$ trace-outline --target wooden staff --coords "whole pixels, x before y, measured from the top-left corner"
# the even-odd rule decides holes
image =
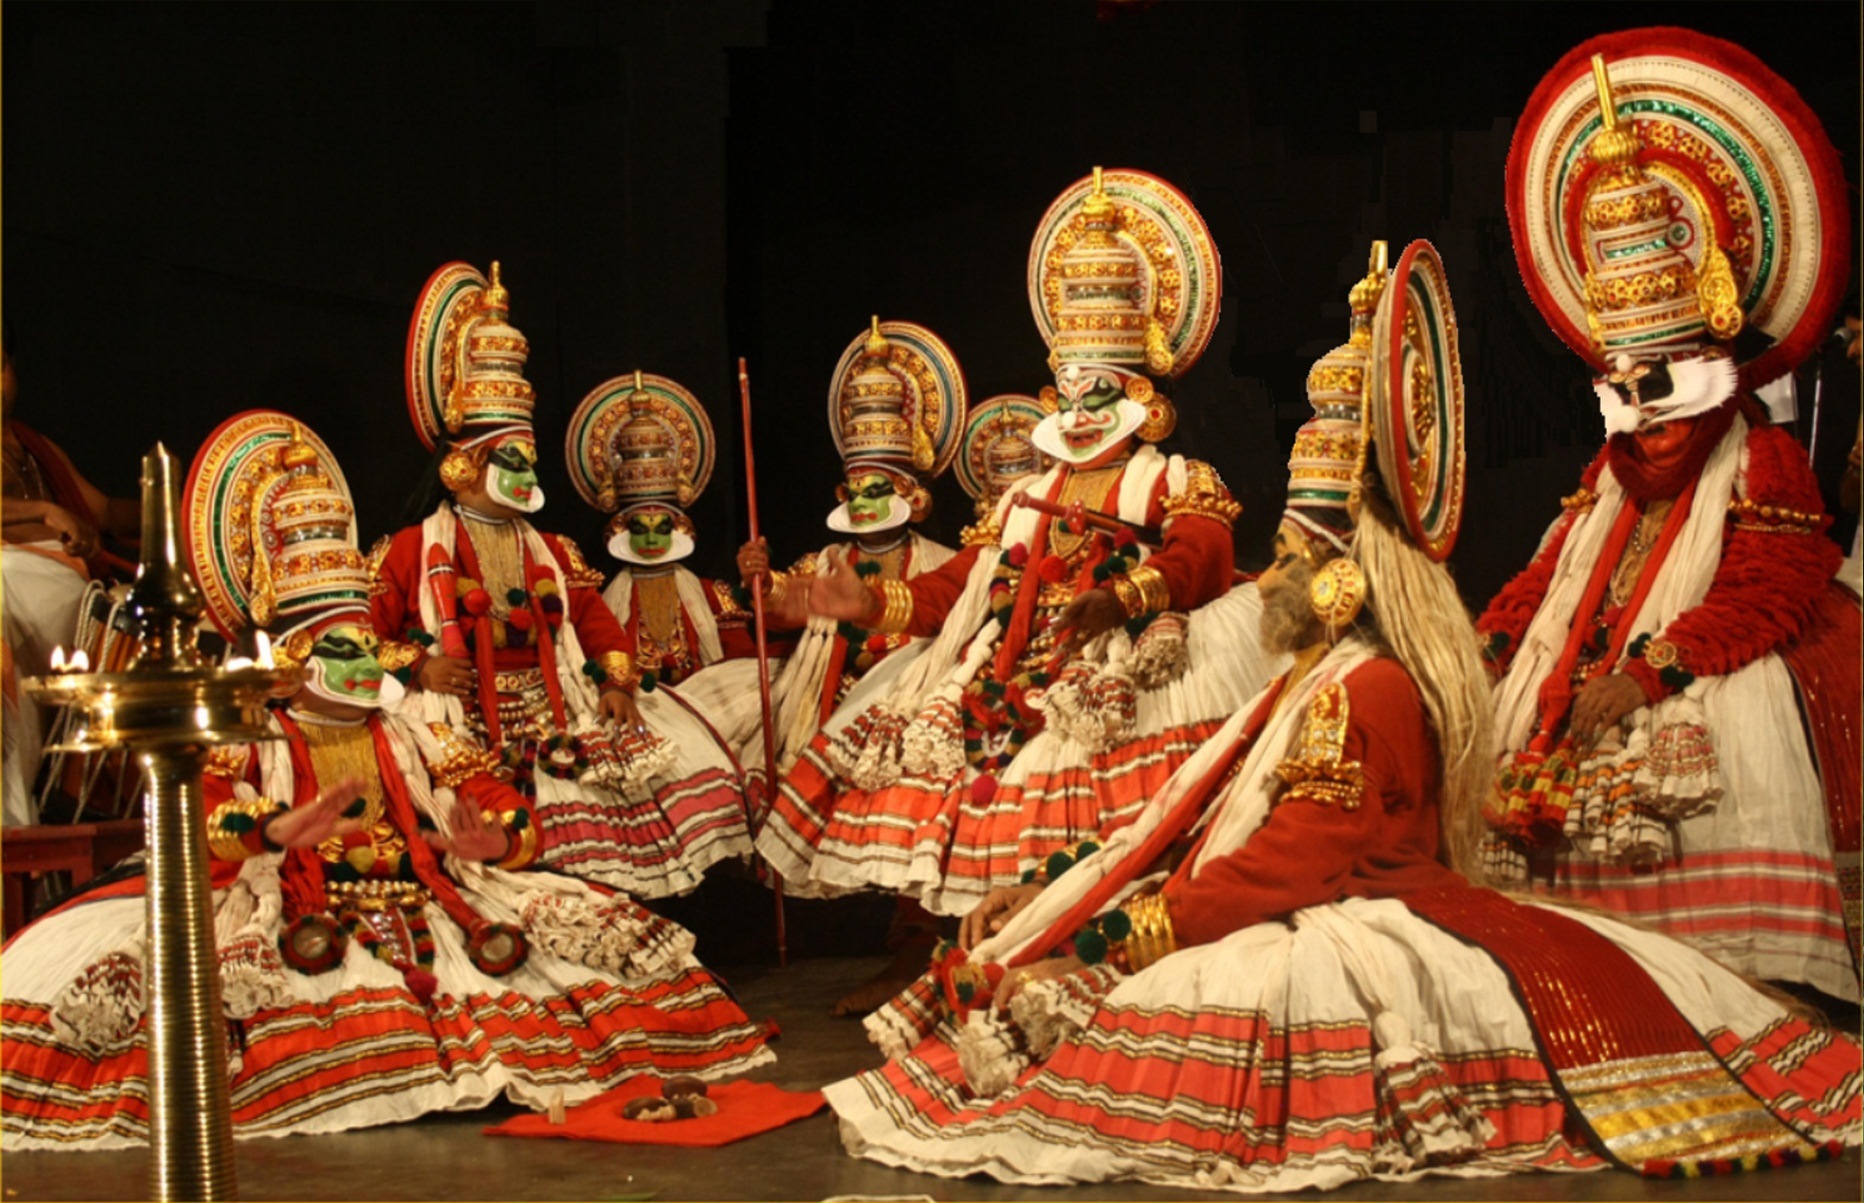
[[[1064,519],[1076,530],[1083,534],[1090,527],[1116,535],[1121,532],[1131,532],[1138,541],[1149,546],[1156,547],[1162,543],[1162,536],[1158,528],[1130,522],[1100,511],[1089,509],[1080,501],[1064,506],[1024,492],[1013,495],[1011,508],[1028,508],[1052,517]]]
[[[768,573],[752,578],[751,589],[762,723],[764,735],[765,785],[767,793],[766,822],[778,787],[776,767],[776,734],[772,708],[765,603]],[[740,387],[750,541],[754,543],[761,537],[755,476],[750,393],[746,360],[741,356],[738,361],[738,378]],[[767,864],[774,895],[777,948],[780,968],[787,965],[787,946],[782,877]],[[761,831],[761,821],[751,833],[753,841]]]

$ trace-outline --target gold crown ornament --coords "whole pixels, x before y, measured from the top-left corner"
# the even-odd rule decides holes
[[[1517,259],[1530,295],[1556,333],[1599,372],[1625,375],[1639,362],[1689,365],[1668,390],[1662,407],[1671,418],[1701,412],[1733,394],[1736,372],[1748,388],[1766,383],[1797,364],[1826,334],[1848,275],[1850,218],[1841,164],[1815,117],[1789,85],[1739,46],[1680,28],[1645,28],[1595,37],[1565,55],[1537,86],[1518,125],[1508,161],[1506,194]]]
[[[405,385],[410,416],[423,445],[432,452],[443,440],[470,446],[509,431],[531,431],[536,394],[523,373],[530,347],[523,334],[509,324],[510,296],[501,279],[500,264],[494,260],[489,280],[468,263],[450,262],[435,271],[421,291],[410,326],[405,360]]]
[[[1037,399],[1023,394],[999,394],[974,405],[966,418],[961,448],[955,468],[960,485],[974,500],[980,516],[990,512],[1012,481],[1047,470],[1052,461],[1035,447],[1030,436],[1045,414]]]
[[[828,398],[830,426],[838,452],[849,472],[864,466],[885,472],[903,484],[916,480],[922,487],[949,467],[956,452],[968,393],[962,370],[950,348],[931,330],[907,321],[882,321],[875,316],[868,331],[851,341],[832,374]]]

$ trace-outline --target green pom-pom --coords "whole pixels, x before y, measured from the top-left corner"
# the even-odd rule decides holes
[[[404,686],[411,684],[414,675],[411,667],[406,666],[394,670],[392,674],[396,680]]]
[[[1086,964],[1099,964],[1105,960],[1109,947],[1107,938],[1097,931],[1090,929],[1084,929],[1075,938],[1075,955]]]
[[[1032,868],[1023,871],[1020,879],[1022,884],[1032,884],[1036,879],[1036,871]]]
[[[343,818],[360,818],[367,807],[367,799],[362,796],[358,796],[342,811]]]
[[[735,603],[742,609],[748,609],[753,606],[754,600],[750,591],[741,585],[736,585],[731,587],[731,595]]]
[[[521,588],[513,587],[507,591],[506,598],[509,605],[516,606],[526,604],[529,595]]]
[[[844,620],[837,623],[837,634],[850,643],[858,643],[863,642],[866,636],[865,630],[851,622]]]
[[[1083,841],[1078,845],[1076,853],[1077,858],[1084,858],[1100,850],[1100,845],[1092,839]]]
[[[407,632],[408,640],[424,647],[431,647],[435,641],[434,637],[425,630],[416,628]]]
[[[1130,918],[1123,910],[1115,909],[1103,917],[1100,922],[1100,930],[1109,941],[1125,940],[1131,933],[1132,927]]]
[[[1151,619],[1148,614],[1126,620],[1124,627],[1130,638],[1136,638],[1141,635],[1150,624]]]
[[[593,680],[600,682],[606,679],[606,672],[596,660],[587,658],[582,666],[582,672]]]
[[[1051,882],[1057,880],[1073,866],[1074,860],[1064,851],[1057,851],[1049,856],[1045,863],[1046,875]]]
[[[878,575],[882,570],[882,565],[873,561],[864,561],[856,564],[855,569],[856,575],[861,578],[866,578]]]
[[[1111,560],[1098,565],[1093,569],[1092,576],[1096,584],[1104,584],[1117,570],[1111,567]]]
[[[1005,692],[1005,685],[1001,682],[993,680],[986,680],[983,684],[983,689],[985,693],[993,697],[1001,697]]]
[[[957,984],[955,992],[960,1002],[968,1005],[975,996],[975,984],[969,981],[962,981]]]
[[[522,809],[518,809],[514,812],[510,822],[510,829],[514,832],[522,831],[530,825],[530,817],[528,812]]]
[[[253,817],[244,813],[234,812],[221,816],[220,825],[223,830],[242,835],[253,830],[256,826],[256,822]]]
[[[1626,650],[1627,657],[1631,659],[1637,659],[1642,657],[1652,637],[1651,633],[1646,632],[1639,635],[1633,640]]]
[[[640,688],[642,692],[651,693],[658,687],[658,674],[650,671],[642,674],[640,682]]]

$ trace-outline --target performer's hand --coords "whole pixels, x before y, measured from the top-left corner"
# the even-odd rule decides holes
[[[1573,704],[1570,728],[1576,740],[1590,742],[1647,701],[1642,688],[1635,679],[1620,672],[1589,680],[1579,691]]]
[[[1056,652],[1056,662],[1065,662],[1095,637],[1123,623],[1128,615],[1112,590],[1105,588],[1096,588],[1078,594],[1055,619],[1055,626],[1064,633]]]
[[[1007,1014],[1014,997],[1026,987],[1038,981],[1060,978],[1085,968],[1087,964],[1074,955],[1039,961],[1019,969],[1010,969],[995,992],[994,1006],[999,1012]]]
[[[423,663],[419,671],[417,680],[421,688],[430,692],[465,697],[471,696],[476,686],[476,674],[470,662],[464,659],[431,654]]]
[[[769,573],[769,554],[767,540],[761,537],[746,543],[739,550],[736,557],[741,583],[746,589],[751,588],[754,577]]]
[[[464,799],[456,799],[450,815],[452,833],[450,837],[433,830],[423,832],[428,843],[437,851],[473,861],[494,861],[502,859],[509,853],[511,838],[502,827],[488,822],[480,811]]]
[[[882,605],[875,593],[856,573],[850,556],[832,556],[832,566],[827,574],[818,573],[809,583],[809,608],[812,613],[827,618],[854,622],[865,626],[878,618]]]
[[[620,688],[605,688],[600,694],[600,709],[605,718],[620,727],[634,727],[642,724],[642,719],[637,705],[632,695]]]
[[[55,533],[67,552],[80,558],[88,557],[96,550],[98,537],[95,529],[89,522],[55,503],[46,503],[42,519],[43,523]]]
[[[323,791],[311,803],[282,812],[267,820],[262,834],[272,844],[286,849],[312,847],[330,838],[342,836],[361,829],[360,819],[344,817],[343,812],[362,795],[365,785],[361,778],[349,778]]]
[[[1039,895],[1043,887],[1038,883],[1027,883],[1022,885],[995,888],[961,922],[959,937],[959,945],[968,952],[985,939],[1001,931],[1008,922]]]

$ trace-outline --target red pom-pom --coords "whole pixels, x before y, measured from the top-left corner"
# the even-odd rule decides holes
[[[1044,557],[1039,566],[1038,575],[1042,581],[1052,584],[1059,583],[1066,579],[1068,572],[1068,566],[1065,560],[1058,556],[1052,554]]]
[[[998,786],[997,780],[993,775],[982,774],[975,779],[971,787],[971,794],[973,802],[980,805],[987,805],[993,800]]]
[[[527,609],[514,609],[508,615],[507,622],[513,628],[519,631],[528,631],[532,626],[534,621],[532,613]]]
[[[865,644],[866,649],[877,654],[882,653],[888,650],[888,638],[882,634],[870,635]]]
[[[1019,569],[1025,566],[1028,560],[1029,550],[1026,544],[1018,543],[1008,549],[1007,555],[1011,566]]]
[[[484,588],[477,588],[468,592],[462,599],[462,606],[468,614],[474,617],[482,616],[489,612],[491,602],[489,593]]]
[[[432,973],[420,968],[408,968],[403,971],[404,980],[408,988],[424,1006],[431,1004],[438,987],[437,978]]]

